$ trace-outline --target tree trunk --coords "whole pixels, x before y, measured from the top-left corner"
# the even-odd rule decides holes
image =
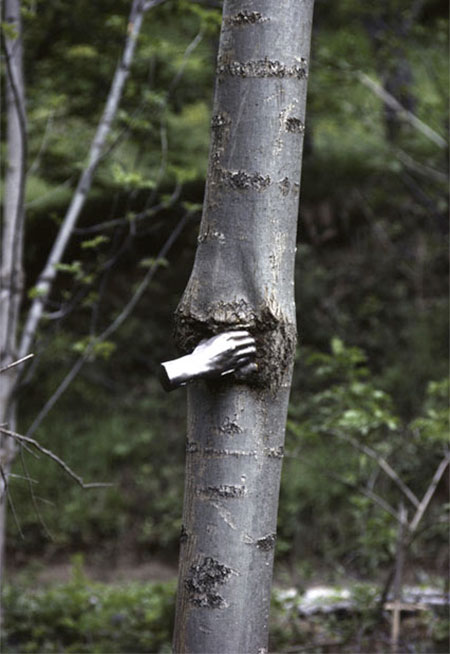
[[[193,384],[188,390],[188,428],[185,493],[174,648],[176,652],[238,653],[267,651],[269,611],[279,488],[286,418],[296,340],[294,289],[294,265],[302,148],[313,0],[288,0],[284,3],[225,0],[219,49],[207,188],[195,262],[191,277],[176,314],[176,337],[183,350],[190,351],[201,338],[238,327],[247,329],[256,339],[258,372],[244,382],[235,377]]]
[[[6,172],[2,230],[0,288],[0,367],[7,365],[13,361],[16,356],[17,342],[17,332],[23,285],[23,258],[24,202],[26,162],[26,124],[25,99],[22,59],[22,32],[19,0],[4,0],[5,22],[15,31],[5,39],[3,48],[5,56],[6,74],[7,164]],[[3,568],[4,532],[6,505],[6,484],[15,452],[16,446],[13,440],[3,436],[0,440],[0,464],[1,468],[0,483],[0,580]],[[12,398],[17,379],[18,370],[14,368],[0,375],[0,424],[7,422],[11,429],[15,430],[15,413]]]

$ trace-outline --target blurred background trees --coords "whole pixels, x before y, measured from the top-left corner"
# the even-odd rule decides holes
[[[297,265],[297,300],[300,343],[292,393],[279,519],[278,563],[300,582],[343,574],[378,579],[393,561],[398,521],[372,495],[396,509],[403,492],[364,447],[386,460],[420,501],[448,447],[448,361],[447,162],[448,96],[447,5],[437,0],[386,0],[368,8],[354,1],[317,0],[309,85]],[[50,563],[81,550],[93,564],[141,561],[155,555],[175,563],[181,519],[185,402],[160,390],[155,373],[158,361],[176,356],[171,340],[172,316],[190,272],[195,249],[206,170],[215,57],[220,19],[220,2],[167,0],[144,21],[124,98],[77,229],[67,251],[38,336],[39,356],[22,382],[18,429],[25,433],[80,356],[120,313],[150,269],[155,270],[147,289],[122,327],[94,348],[79,373],[34,434],[85,478],[114,482],[111,488],[86,492],[74,486],[52,463],[21,453],[9,490],[18,520],[10,520],[7,544],[10,569],[39,558]],[[28,2],[24,2],[24,62],[29,132],[26,201],[26,287],[31,302],[38,275],[71,197],[96,126],[123,43],[130,3],[123,0]],[[411,575],[442,573],[447,565],[445,514],[447,471],[436,490],[408,552]],[[177,228],[169,251],[161,256],[161,249]],[[395,99],[409,114],[385,99]]]

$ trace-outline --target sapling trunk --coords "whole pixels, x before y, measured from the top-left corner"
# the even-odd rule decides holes
[[[176,313],[176,337],[181,348],[188,353],[203,338],[233,328],[247,329],[256,340],[258,371],[243,381],[231,375],[221,381],[197,382],[188,389],[188,421],[185,493],[174,648],[176,652],[241,653],[267,651],[269,611],[279,489],[287,411],[296,341],[294,278],[296,234],[313,0],[288,0],[282,3],[225,0],[218,58],[207,185],[197,251],[191,278]]]

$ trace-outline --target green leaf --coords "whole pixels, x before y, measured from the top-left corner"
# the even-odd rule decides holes
[[[95,337],[88,336],[74,343],[72,346],[73,351],[79,354],[89,353],[89,360],[91,361],[98,357],[102,358],[104,360],[108,360],[115,351],[117,347],[115,343],[111,341],[104,341],[96,342]]]
[[[2,21],[0,24],[3,32],[6,38],[13,40],[17,39],[19,35],[18,31],[17,31],[16,27],[5,21]]]
[[[116,162],[117,163],[112,164],[111,169],[114,181],[118,184],[133,189],[154,189],[157,183],[153,180],[144,178],[140,172],[134,171],[126,172],[120,164]]]
[[[40,290],[38,286],[31,287],[28,291],[27,295],[30,300],[32,300],[39,297],[44,297],[47,293],[47,291],[41,288]]]
[[[150,257],[144,259],[140,261],[139,266],[143,268],[163,267],[166,268],[170,265],[167,259],[163,258],[154,258]]]
[[[69,264],[63,263],[58,263],[54,265],[55,270],[73,275],[78,279],[82,272],[82,265],[80,260],[76,260]]]
[[[94,59],[98,57],[98,51],[92,46],[88,44],[79,44],[72,47],[68,49],[67,54],[70,58],[89,59]]]
[[[98,236],[93,238],[93,239],[86,240],[81,243],[81,248],[84,249],[94,249],[98,247],[98,246],[102,244],[110,241],[110,238],[104,235],[98,235]]]

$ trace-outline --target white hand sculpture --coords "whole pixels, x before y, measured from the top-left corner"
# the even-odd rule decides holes
[[[253,361],[256,351],[254,338],[246,330],[237,330],[222,333],[209,339],[202,340],[191,354],[185,356],[175,360],[162,363],[160,369],[160,379],[165,390],[171,390],[199,378],[215,378],[230,374],[239,369],[242,374],[248,374],[257,370],[257,364]]]

